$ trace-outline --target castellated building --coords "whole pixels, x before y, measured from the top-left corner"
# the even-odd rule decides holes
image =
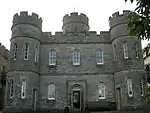
[[[110,109],[114,108],[119,109],[138,107],[142,107],[145,101],[146,90],[145,86],[146,80],[142,54],[141,41],[137,37],[128,35],[127,28],[127,16],[131,11],[124,10],[122,14],[118,12],[114,13],[109,19],[109,23],[110,27],[109,31],[101,31],[99,35],[94,31],[90,31],[89,20],[85,14],[75,12],[65,15],[63,18],[62,32],[55,32],[55,36],[50,33],[52,32],[46,32],[42,31],[42,19],[36,14],[29,15],[28,12],[20,12],[20,14],[15,14],[13,18],[13,24],[11,28],[12,31],[10,53],[10,70],[7,75],[5,106],[4,112],[16,112],[26,110],[62,110],[65,108],[71,110],[77,110],[82,111],[96,105],[100,108],[108,107]]]
[[[6,76],[8,71],[9,65],[8,58],[9,60],[9,52],[5,47],[5,46],[0,43],[0,111],[3,109],[4,105],[4,96],[5,92],[6,80]]]

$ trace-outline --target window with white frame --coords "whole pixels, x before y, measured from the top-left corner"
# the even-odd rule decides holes
[[[26,96],[26,80],[24,79],[22,80],[21,89],[21,97],[23,100]]]
[[[25,44],[24,53],[24,60],[28,60],[29,48],[29,44],[27,43]]]
[[[138,45],[136,42],[135,48],[136,58],[139,58]]]
[[[103,51],[102,50],[98,50],[96,53],[96,61],[97,65],[105,64],[104,63],[104,58]]]
[[[56,51],[55,50],[51,50],[49,54],[49,65],[56,65]]]
[[[48,85],[48,100],[55,100],[55,84],[51,83],[49,84]]]
[[[128,92],[128,96],[131,97],[133,96],[133,91],[132,84],[132,80],[133,79],[129,78],[127,80],[127,86]]]
[[[73,50],[72,57],[73,65],[80,65],[80,51],[79,50],[75,50],[74,52]]]
[[[140,80],[140,92],[141,96],[144,96],[144,83],[142,77]]]
[[[123,42],[123,50],[124,58],[127,59],[128,59],[128,46],[126,42]]]
[[[17,51],[18,47],[17,49],[17,43],[15,43],[14,46],[14,60],[16,60],[17,56]]]
[[[13,98],[14,90],[14,82],[12,78],[10,81],[10,98]]]
[[[97,98],[101,99],[105,99],[106,98],[105,93],[105,84],[101,82],[98,86],[98,95],[99,97]]]
[[[39,62],[38,61],[39,55],[38,47],[36,45],[35,54],[35,63]]]

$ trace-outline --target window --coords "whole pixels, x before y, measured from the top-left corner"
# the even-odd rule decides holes
[[[128,46],[126,42],[123,43],[123,48],[124,58],[127,59],[128,59]]]
[[[48,100],[55,100],[55,84],[50,83],[48,86]]]
[[[56,51],[55,50],[51,50],[49,54],[49,65],[56,65]]]
[[[99,97],[97,98],[101,99],[105,99],[106,98],[105,95],[105,87],[104,83],[100,83],[98,86],[98,91]]]
[[[38,61],[39,55],[38,47],[36,45],[35,54],[35,63],[39,62]]]
[[[16,60],[17,56],[17,48],[18,50],[17,45],[15,42],[14,47],[14,60]]]
[[[128,92],[128,96],[130,97],[134,96],[133,95],[132,82],[132,79],[127,79],[127,84]]]
[[[79,50],[75,50],[72,54],[73,65],[80,65],[80,51]]]
[[[144,96],[144,84],[143,79],[140,79],[140,92],[141,96]]]
[[[139,58],[138,45],[137,43],[135,46],[135,48],[136,58]]]
[[[21,97],[23,100],[26,96],[26,80],[24,79],[22,80],[21,91]]]
[[[98,65],[103,64],[104,64],[104,58],[103,51],[100,50],[96,52],[96,61]]]
[[[25,45],[24,56],[24,60],[28,60],[29,47],[29,44],[27,42]]]
[[[114,45],[114,61],[118,60],[117,59],[117,54],[116,45]]]
[[[12,78],[10,81],[10,98],[12,98],[14,93],[14,87],[13,84],[14,86],[13,80]]]

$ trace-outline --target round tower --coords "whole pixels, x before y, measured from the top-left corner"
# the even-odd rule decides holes
[[[143,59],[142,54],[141,42],[138,38],[134,36],[130,36],[128,32],[127,25],[127,18],[131,11],[125,10],[124,9],[123,14],[119,14],[119,12],[114,13],[109,19],[110,31],[110,35],[112,43],[113,56],[114,72],[115,84],[116,90],[115,88],[116,94],[116,101],[118,104],[118,109],[120,109],[128,106],[129,107],[133,107],[133,106],[137,107],[137,105],[142,105],[143,101],[143,97],[144,97],[141,93],[141,88],[140,88],[136,86],[140,86],[142,80],[144,85],[145,78],[144,71]],[[120,98],[118,95],[118,94],[121,96]],[[144,87],[142,90],[143,90],[144,93]]]
[[[62,29],[64,34],[70,33],[77,34],[81,32],[86,33],[88,33],[89,29],[89,25],[88,21],[89,21],[88,17],[84,14],[83,13],[79,14],[77,12],[73,12],[72,14],[71,12],[69,16],[68,14],[63,17],[63,24]]]
[[[20,14],[15,14],[13,18],[13,24],[11,29],[12,31],[11,41],[10,54],[10,71],[8,72],[7,81],[8,81],[7,86],[7,100],[10,100],[11,100],[11,104],[7,101],[6,104],[6,110],[10,110],[11,111],[12,109],[16,111],[20,110],[31,109],[36,108],[38,99],[37,94],[39,86],[39,58],[40,48],[42,29],[42,20],[37,14],[33,13],[29,16],[28,12],[20,12]],[[13,103],[19,103],[18,105]]]
[[[40,42],[42,30],[42,20],[37,14],[33,13],[31,14],[33,15],[28,15],[28,12],[20,12],[20,16],[18,13],[14,15],[13,20],[13,24],[11,30],[12,30],[11,43],[11,49],[10,47],[11,55],[11,69],[14,70],[30,70],[38,72],[38,55],[40,46]]]

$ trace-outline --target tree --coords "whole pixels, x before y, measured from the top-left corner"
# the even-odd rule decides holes
[[[148,39],[149,41],[150,37],[150,0],[130,0],[130,1],[131,3],[136,2],[136,6],[137,6],[134,12],[130,12],[132,13],[128,16],[128,27],[129,33],[130,35],[134,35],[143,40]],[[125,2],[129,1],[129,0],[125,0]]]

